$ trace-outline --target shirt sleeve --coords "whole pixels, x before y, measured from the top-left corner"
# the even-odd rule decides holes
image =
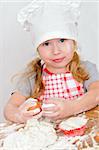
[[[17,91],[19,91],[22,95],[26,97],[30,97],[32,94],[34,87],[35,81],[35,77],[34,76],[30,78],[26,78],[22,79],[22,77],[18,80],[15,86],[15,88],[14,92]],[[13,92],[12,93],[13,95]]]
[[[88,87],[92,82],[99,81],[99,72],[95,64],[92,63],[88,61],[85,61],[84,64],[85,68],[89,74],[89,79],[84,82],[84,87],[87,91],[88,89]]]

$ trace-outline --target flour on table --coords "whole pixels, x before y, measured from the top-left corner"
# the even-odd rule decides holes
[[[48,122],[45,118],[45,120],[41,118],[41,119],[34,118],[29,120],[28,120],[25,126],[25,127],[20,128],[19,130],[8,134],[3,140],[3,143],[2,150],[32,150],[30,149],[39,150],[67,150],[65,149],[72,150],[78,150],[79,144],[82,150],[91,150],[91,147],[89,148],[89,145],[86,146],[90,149],[86,149],[83,149],[83,141],[87,139],[88,135],[81,136],[69,137],[68,137],[64,135],[63,136],[56,134],[56,132],[54,128],[54,125],[50,122]],[[99,147],[98,147],[93,138],[93,143],[95,147],[96,148],[92,148],[92,150],[98,150]],[[91,137],[94,137],[94,129],[90,134]],[[69,125],[71,125],[72,124],[70,120],[69,121]],[[83,116],[81,116],[79,117],[85,118],[84,114]],[[73,126],[74,128],[74,123]],[[75,119],[77,119],[76,117]]]

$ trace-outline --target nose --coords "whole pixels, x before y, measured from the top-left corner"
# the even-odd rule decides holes
[[[58,44],[59,43],[54,42],[56,43],[53,43],[53,45],[52,50],[54,55],[56,55],[60,53],[60,48]]]

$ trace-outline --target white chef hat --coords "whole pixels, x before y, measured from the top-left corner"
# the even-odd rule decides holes
[[[77,41],[77,27],[79,15],[80,13],[79,8],[80,4],[80,0],[77,1],[73,0],[33,0],[31,3],[20,11],[17,17],[18,20],[26,31],[30,31],[32,34],[32,38],[35,51],[39,45],[45,41],[52,39],[57,38],[71,39]]]

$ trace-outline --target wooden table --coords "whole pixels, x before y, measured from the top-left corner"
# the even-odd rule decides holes
[[[89,130],[88,128],[89,133],[90,131],[91,130],[93,126],[97,126],[96,127],[99,132],[99,106],[95,107],[97,108],[92,109],[89,111],[88,111],[85,113],[88,118],[89,118],[88,126]]]
[[[90,147],[89,150],[91,150],[91,146],[92,148],[94,146],[94,143],[93,138],[97,144],[97,148],[93,148],[95,150],[99,150],[99,106],[95,107],[94,109],[90,109],[92,110],[86,112],[85,114],[88,118],[89,119],[87,124],[87,128],[85,134],[88,138],[86,139],[85,143],[86,143],[84,147],[86,148],[87,146]],[[82,150],[82,148],[78,148],[78,150]],[[93,133],[93,136],[91,136],[92,134],[90,133]]]
[[[94,146],[93,139],[94,139],[97,144],[97,149],[95,148],[96,149],[92,148],[95,150],[99,150],[98,148],[99,148],[98,146],[99,142],[99,106],[97,106],[97,107],[91,110],[86,112],[85,115],[86,115],[88,119],[87,128],[84,136],[86,137],[84,141],[83,139],[82,145],[80,144],[79,143],[79,138],[77,142],[77,139],[74,144],[77,144],[78,142],[78,150],[82,150],[87,147],[90,147],[89,150],[91,150],[91,147],[95,147]],[[10,133],[11,128],[14,130],[18,130],[20,128],[24,126],[24,124],[12,124],[11,122],[7,122],[3,124],[1,122],[0,127],[0,150],[2,149],[3,150],[2,147],[2,142],[3,138],[5,138],[6,137],[8,133],[5,132],[3,134],[4,129],[7,129],[8,127],[8,131],[7,132],[9,131]],[[93,137],[92,136],[91,132],[92,134],[93,132]]]

